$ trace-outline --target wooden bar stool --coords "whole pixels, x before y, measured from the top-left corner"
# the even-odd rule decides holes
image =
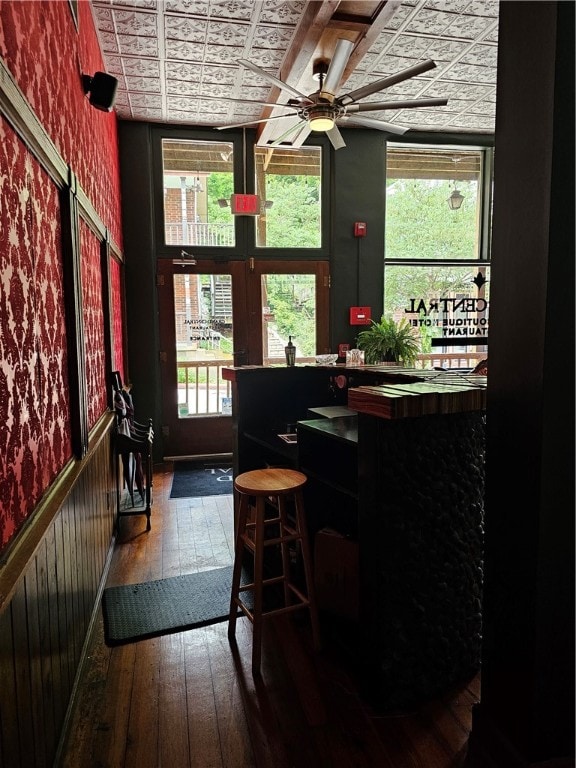
[[[236,477],[234,486],[239,495],[239,515],[236,535],[228,633],[230,639],[234,638],[238,608],[252,622],[253,630],[252,673],[258,675],[260,671],[262,627],[264,618],[305,608],[310,612],[313,641],[316,651],[320,647],[318,618],[314,594],[309,544],[304,509],[302,489],[308,479],[305,474],[294,470],[282,468],[268,468],[245,472]],[[293,582],[290,570],[290,542],[300,545],[305,585],[303,591]],[[264,548],[273,546],[280,549],[281,574],[265,577]],[[264,587],[273,584],[283,585],[283,599],[281,607],[267,608],[264,604]],[[253,557],[253,578],[250,583],[241,584],[242,567],[247,550]],[[294,507],[293,524],[288,515],[288,507],[291,500]],[[248,605],[247,596],[240,595],[247,590],[252,594],[253,606]]]

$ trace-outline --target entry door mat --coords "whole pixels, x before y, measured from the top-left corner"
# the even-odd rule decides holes
[[[172,487],[170,495],[171,499],[231,494],[233,490],[233,472],[231,462],[225,459],[218,463],[208,462],[174,461],[174,473]]]
[[[147,582],[104,589],[102,604],[105,641],[108,646],[119,645],[217,623],[227,620],[229,613],[233,566],[220,568]],[[241,583],[249,583],[250,574],[243,569]],[[252,592],[246,592],[247,597]]]

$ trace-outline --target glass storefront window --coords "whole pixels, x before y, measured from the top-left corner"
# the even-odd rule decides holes
[[[461,148],[455,149],[430,148],[418,146],[388,148],[387,155],[386,224],[386,260],[456,260],[479,259],[482,175],[482,150]]]
[[[256,190],[261,202],[261,214],[256,219],[256,243],[257,247],[282,248],[321,248],[321,235],[322,214],[321,205],[321,146],[289,148],[255,147]]]
[[[485,183],[482,172],[490,167],[488,149],[478,148],[394,144],[387,149],[384,296],[384,314],[398,320],[406,318],[419,338],[421,351],[416,364],[420,367],[471,369],[488,355],[489,307],[489,280],[490,268],[482,249],[486,249],[485,218],[483,214]]]
[[[470,267],[449,266],[435,263],[428,265],[397,266],[387,265],[385,275],[385,290],[384,313],[397,319],[406,318],[419,335],[421,350],[417,364],[421,367],[471,368],[480,360],[487,357],[487,340],[489,329],[489,302],[490,270],[488,266]]]
[[[163,186],[164,194],[164,237],[166,245],[232,247],[235,243],[235,233],[234,220],[228,202],[234,190],[233,165],[233,143],[176,139],[162,139]]]

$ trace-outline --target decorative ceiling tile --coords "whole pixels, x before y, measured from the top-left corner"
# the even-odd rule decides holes
[[[233,98],[259,102],[267,100],[275,93],[269,81],[237,63],[243,57],[276,76],[293,83],[286,67],[296,35],[306,37],[305,30],[297,31],[310,4],[302,0],[91,0],[107,71],[119,80],[115,109],[120,118],[208,125],[260,119],[264,106],[229,100]],[[371,95],[368,100],[377,101],[439,96],[449,99],[448,107],[370,113],[385,120],[425,127],[429,130],[493,132],[496,90],[498,0],[406,0],[398,5],[385,27],[362,56],[340,92],[347,92],[398,72],[429,57],[437,63],[436,69]],[[290,99],[290,93],[280,92],[279,101]],[[160,28],[164,33],[164,40],[156,39]],[[169,98],[180,101],[168,105]]]
[[[238,67],[216,66],[208,64],[204,64],[202,71],[202,79],[204,83],[227,85],[234,85],[239,76]]]
[[[410,16],[414,13],[414,9],[409,5],[411,4],[403,3],[394,13],[385,26],[387,31],[399,29],[405,25]]]
[[[102,31],[99,36],[100,41],[102,48],[104,54],[112,53],[117,54],[120,52],[116,36],[113,32]]]
[[[208,26],[207,21],[189,17],[182,17],[166,16],[164,28],[164,32],[166,40],[178,40],[203,44],[205,43]]]
[[[426,54],[435,61],[450,63],[462,55],[469,47],[469,43],[451,40],[440,39],[434,39],[429,41],[429,47]]]
[[[369,50],[369,55],[378,55],[382,53],[394,40],[394,35],[391,34],[381,33],[372,44]]]
[[[497,47],[489,44],[478,44],[471,47],[463,55],[460,60],[462,63],[479,65],[486,67],[496,68],[497,64]]]
[[[492,22],[490,18],[476,17],[465,15],[454,17],[446,33],[452,37],[462,38],[471,40],[475,39],[485,32]]]
[[[197,96],[201,95],[199,82],[195,82],[175,80],[167,80],[166,85],[166,91],[167,95],[186,96]]]
[[[483,16],[490,17],[497,20],[499,11],[499,0],[472,0],[467,4],[466,13],[478,16]]]
[[[285,0],[267,0],[261,4],[260,17],[260,21],[268,23],[296,26],[300,20],[305,9],[306,3],[301,0],[293,2],[288,2]]]
[[[156,57],[158,56],[158,47],[156,38],[135,36],[131,35],[117,35],[121,53],[125,55]]]
[[[150,78],[131,76],[127,78],[125,87],[132,91],[143,91],[153,93],[161,93],[161,86],[158,78]]]
[[[109,55],[106,60],[106,71],[111,74],[117,77],[120,72],[120,75],[123,71],[123,59],[119,56]]]
[[[180,13],[194,15],[208,15],[210,4],[209,0],[165,0],[165,8],[166,12]]]
[[[167,78],[188,81],[200,80],[201,70],[197,65],[174,61],[167,61],[165,64],[165,74]]]
[[[154,10],[158,10],[158,3],[162,3],[164,0],[109,0],[110,3],[116,6],[131,7],[141,9]]]
[[[167,59],[176,60],[180,60],[197,64],[201,64],[205,55],[205,48],[200,44],[192,42],[186,42],[174,40],[166,40],[165,52]]]
[[[161,96],[153,94],[148,94],[134,93],[130,98],[131,106],[135,107],[151,109],[161,109],[162,105],[162,101]]]
[[[239,57],[239,52],[236,47],[220,46],[213,45],[206,49],[205,54],[205,61],[209,64],[214,65],[218,63],[229,65],[236,65]]]
[[[158,32],[157,27],[157,18],[156,14],[114,10],[113,15],[116,30],[118,34],[131,35],[136,35],[150,37],[156,37]]]
[[[406,31],[410,33],[418,33],[433,36],[441,36],[445,37],[449,28],[455,17],[454,14],[439,11],[429,8],[424,8],[421,12],[413,17],[407,26]]]
[[[413,58],[417,58],[424,57],[430,46],[430,39],[414,35],[400,34],[394,41],[390,49],[397,56]]]
[[[114,33],[115,29],[112,9],[107,7],[95,6],[94,11],[95,21],[99,30],[100,34],[109,33]]]
[[[380,56],[370,51],[363,57],[359,64],[356,68],[355,72],[361,73],[365,73],[372,72],[380,60]]]
[[[464,98],[469,101],[475,101],[485,97],[490,90],[490,85],[482,86],[463,83],[450,82],[443,80],[431,84],[426,91],[426,95],[434,98],[449,97]]]
[[[280,27],[266,26],[258,24],[255,29],[252,44],[254,48],[279,49],[285,52],[292,40],[294,33],[294,29]]]
[[[122,60],[124,71],[126,75],[135,75],[160,78],[160,66],[158,60],[131,58],[127,57]]]
[[[213,0],[210,4],[210,16],[213,18],[221,18],[236,19],[246,21],[250,21],[255,7],[258,4],[253,0],[240,2],[239,0]]]
[[[493,68],[456,63],[444,73],[443,78],[449,80],[460,80],[465,82],[486,83],[495,83],[495,72]]]

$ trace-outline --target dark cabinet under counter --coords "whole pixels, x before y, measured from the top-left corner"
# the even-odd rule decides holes
[[[348,537],[357,538],[358,528],[358,421],[357,416],[345,416],[337,418],[326,418],[300,421],[297,426],[298,442],[298,468],[308,476],[306,491],[307,515],[311,541],[322,528],[328,527]]]

